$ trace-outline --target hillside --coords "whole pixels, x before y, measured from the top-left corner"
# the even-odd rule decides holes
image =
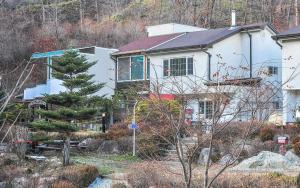
[[[230,25],[230,12],[233,7],[237,10],[237,20],[239,25],[260,22],[271,22],[279,31],[293,25],[297,22],[298,6],[296,0],[221,0],[28,0],[24,1],[18,0],[1,0],[0,15],[0,61],[1,67],[0,74],[8,73],[14,69],[16,65],[23,66],[22,61],[29,58],[32,52],[40,52],[58,49],[96,45],[106,47],[112,47],[116,48],[145,34],[145,26],[155,24],[173,22],[198,26],[208,28],[212,28],[226,26]],[[15,76],[12,73],[12,78],[8,78],[9,82]],[[15,71],[17,75],[19,71]]]

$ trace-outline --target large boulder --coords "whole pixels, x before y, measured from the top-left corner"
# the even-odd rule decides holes
[[[28,187],[30,183],[28,179],[24,177],[19,177],[21,178],[14,178],[11,183],[12,185],[12,187],[17,188],[23,188]]]
[[[262,151],[256,156],[254,156],[243,161],[232,169],[237,170],[246,171],[249,170],[283,170],[294,169],[295,167],[287,158],[279,154],[267,151]]]
[[[291,163],[295,165],[300,166],[300,157],[296,155],[293,151],[294,150],[290,150],[285,154],[285,158],[291,162]]]
[[[99,147],[98,150],[99,153],[105,153],[116,154],[120,153],[119,145],[117,141],[111,140],[104,140]]]
[[[0,153],[3,152],[4,153],[8,151],[8,145],[6,143],[2,143],[1,145],[0,143]]]
[[[79,147],[87,147],[91,142],[92,144],[93,139],[91,138],[87,138],[85,139],[78,144]]]
[[[227,165],[233,163],[235,159],[234,158],[231,154],[227,154],[225,155],[220,159],[219,164],[222,165]]]

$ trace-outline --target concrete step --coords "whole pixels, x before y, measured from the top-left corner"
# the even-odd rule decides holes
[[[183,156],[185,159],[187,155],[186,155],[189,149],[193,148],[197,142],[198,142],[197,137],[187,137],[182,139],[182,144]],[[166,151],[168,152],[166,158],[165,156],[164,160],[169,161],[174,161],[178,162],[179,160],[177,154],[177,152],[175,148],[173,148]]]

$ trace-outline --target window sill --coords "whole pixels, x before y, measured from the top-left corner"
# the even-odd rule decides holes
[[[145,81],[150,79],[139,79],[137,80],[118,80],[117,83],[128,82],[132,82]]]

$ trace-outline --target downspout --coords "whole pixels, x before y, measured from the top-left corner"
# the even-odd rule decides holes
[[[250,47],[249,52],[250,50],[249,54],[250,58],[249,56],[250,60],[250,78],[252,78],[252,36],[249,32],[248,30],[247,33],[249,37],[249,41]]]
[[[211,81],[211,59],[212,55],[208,52],[206,51],[202,51],[208,55],[208,81]]]
[[[114,88],[116,94],[117,86],[117,70],[118,72],[117,67],[117,57],[116,57],[112,55],[110,55],[110,57],[115,63],[115,68],[114,66],[115,72],[115,80],[114,78],[115,82],[115,90]]]

